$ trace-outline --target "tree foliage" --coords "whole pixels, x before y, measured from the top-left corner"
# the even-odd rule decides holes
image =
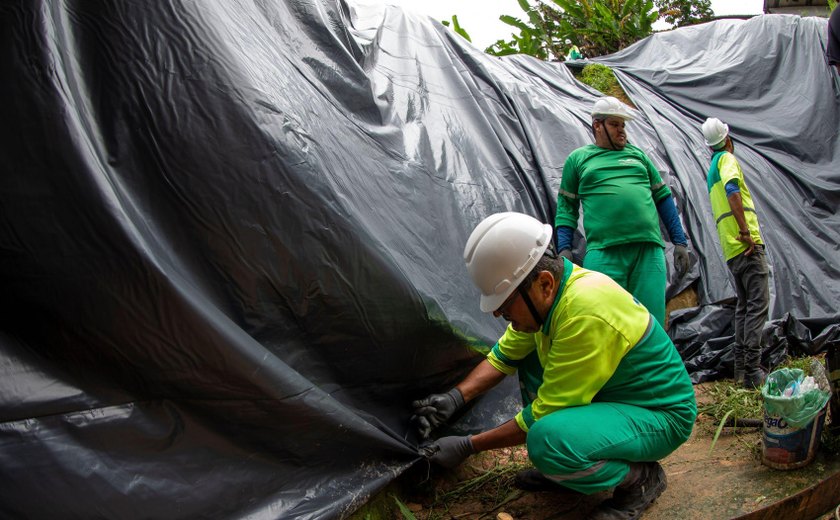
[[[546,60],[563,55],[552,52],[552,31],[542,18],[537,10],[530,5],[528,0],[517,0],[521,8],[528,17],[525,21],[510,15],[500,15],[500,20],[510,26],[519,30],[519,34],[512,34],[512,40],[505,40],[501,39],[484,51],[488,53],[499,56],[514,54],[525,54]]]
[[[460,24],[458,20],[457,15],[452,15],[451,22],[446,20],[441,21],[442,25],[450,27],[458,34],[464,38],[468,41],[472,42],[471,38],[468,33]]]
[[[654,8],[652,0],[532,0],[533,4],[527,0],[518,0],[520,6],[527,15],[527,20],[521,20],[508,15],[501,16],[500,20],[520,30],[520,34],[509,41],[499,40],[485,52],[498,55],[517,53],[527,54],[544,59],[560,59],[566,51],[565,39],[569,39],[579,46],[585,56],[597,56],[617,51],[652,33],[652,25],[658,18],[659,14]]]
[[[711,8],[710,0],[656,0],[656,4],[659,10],[660,17],[673,27],[680,27],[710,21],[714,14]]]
[[[522,53],[546,60],[559,60],[565,55],[569,47],[564,41],[568,39],[578,46],[585,56],[591,57],[614,53],[652,34],[654,23],[661,18],[671,25],[681,26],[708,21],[713,15],[710,6],[710,0],[655,0],[612,0],[517,0],[526,17],[520,18],[509,15],[501,15],[500,20],[517,30],[510,40],[501,39],[484,51],[491,54],[502,55]]]
[[[542,14],[562,36],[576,42],[585,56],[598,56],[618,51],[653,33],[652,26],[659,16],[651,0],[551,0],[552,5],[544,1],[538,4]]]

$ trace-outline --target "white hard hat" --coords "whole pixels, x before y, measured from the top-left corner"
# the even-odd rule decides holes
[[[568,45],[572,44],[572,41],[571,40],[567,38],[565,41],[565,44]]]
[[[471,234],[465,246],[464,257],[467,269],[475,285],[481,290],[480,307],[482,312],[492,312],[499,308],[531,271],[551,243],[552,235],[552,227],[524,214],[513,212],[505,212],[491,215],[478,224]]]
[[[707,145],[714,148],[724,141],[728,135],[729,131],[729,127],[717,118],[707,118],[705,122],[702,125],[702,131]]]
[[[593,120],[608,117],[617,117],[627,121],[633,120],[634,118],[628,106],[626,105],[616,98],[608,96],[598,99],[594,105],[591,114]]]

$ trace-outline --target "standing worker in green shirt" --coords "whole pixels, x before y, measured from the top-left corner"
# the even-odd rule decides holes
[[[564,164],[558,197],[555,223],[558,249],[561,255],[571,260],[573,235],[577,225],[581,204],[586,242],[586,254],[581,266],[606,274],[634,296],[648,309],[661,325],[665,325],[667,275],[663,241],[660,233],[659,218],[663,221],[674,244],[674,263],[679,276],[689,269],[687,242],[669,187],[665,184],[653,163],[641,149],[627,142],[624,122],[634,119],[626,105],[614,97],[605,97],[596,102],[591,113],[595,143],[573,150]]]
[[[708,189],[720,242],[727,265],[734,278],[737,300],[734,322],[735,326],[734,375],[736,382],[750,388],[757,388],[762,385],[766,374],[760,366],[761,354],[761,336],[769,307],[769,271],[754,205],[741,168],[733,153],[734,145],[729,133],[729,127],[717,118],[709,118],[701,125],[706,144],[712,149],[713,154],[707,177]]]

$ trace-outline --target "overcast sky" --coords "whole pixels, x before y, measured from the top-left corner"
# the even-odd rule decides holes
[[[453,14],[457,15],[459,23],[466,29],[475,45],[483,49],[501,39],[509,39],[514,28],[499,21],[499,15],[506,14],[518,17],[525,16],[516,0],[350,0],[351,3],[369,4],[376,3],[399,6],[404,9],[431,16],[437,20],[449,20]],[[764,0],[711,0],[711,7],[717,16],[741,14],[762,14]]]

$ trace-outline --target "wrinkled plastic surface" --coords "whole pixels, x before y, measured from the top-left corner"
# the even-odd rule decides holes
[[[802,383],[804,376],[804,371],[800,369],[783,368],[772,372],[768,375],[761,390],[765,410],[768,415],[783,418],[791,428],[804,428],[824,408],[830,397],[824,370],[819,374],[812,374],[813,378],[821,380],[820,387],[801,392],[794,392],[788,396],[784,391],[789,385]]]
[[[344,518],[418,459],[417,439],[408,429],[409,402],[430,392],[446,390],[474,365],[502,331],[503,324],[478,309],[478,294],[467,278],[461,255],[469,231],[490,213],[514,209],[552,223],[562,163],[572,149],[592,141],[587,112],[598,94],[576,82],[566,67],[517,56],[501,59],[485,55],[434,21],[393,8],[361,7],[325,0],[258,2],[126,2],[18,0],[0,5],[1,81],[0,271],[3,287],[0,334],[0,516],[15,518]],[[704,306],[731,297],[724,266],[716,253],[702,183],[706,155],[695,120],[731,96],[725,118],[745,151],[748,178],[767,165],[767,183],[753,182],[774,267],[775,314],[827,320],[838,295],[837,257],[828,246],[837,243],[837,82],[817,61],[817,22],[805,26],[755,24],[740,28],[733,56],[758,56],[759,64],[698,81],[726,64],[710,59],[692,66],[704,37],[696,32],[676,46],[663,34],[624,54],[615,65],[646,117],[628,125],[631,140],[649,153],[674,191],[696,253],[691,271],[679,280],[671,273],[670,295],[700,279]],[[453,429],[476,430],[504,422],[516,410],[516,382],[510,381],[475,404]],[[796,59],[764,52],[802,39]],[[630,77],[642,68],[663,82],[649,88]],[[679,70],[695,68],[690,81],[667,81]],[[712,326],[701,320],[701,328],[726,330],[726,312]],[[759,72],[774,83],[750,83]],[[695,90],[686,96],[676,93],[681,83]],[[719,31],[717,23],[691,30]],[[801,108],[819,100],[819,111]],[[661,63],[672,52],[677,63]]]

